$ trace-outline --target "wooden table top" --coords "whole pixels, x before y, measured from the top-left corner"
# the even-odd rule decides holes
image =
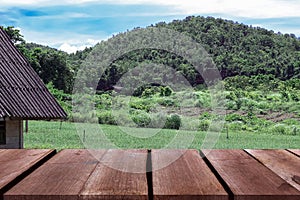
[[[23,179],[25,177],[31,173],[32,171],[40,166],[55,154],[56,150],[30,150],[20,149],[16,150],[8,149],[1,149],[0,152],[0,194],[1,196],[13,186]]]
[[[73,199],[77,200],[122,199],[190,199],[213,200],[231,200],[235,199],[242,200],[300,200],[300,182],[298,182],[300,175],[300,159],[299,150],[203,150],[93,150],[91,155],[90,151],[78,149],[76,150],[63,150],[52,157],[48,156],[53,151],[47,150],[8,150],[0,151],[0,186],[4,187],[11,182],[16,182],[10,188],[3,192],[0,199],[9,200],[50,200],[55,199],[66,200]],[[49,160],[32,169],[25,177],[17,178],[19,174],[29,170],[37,161],[43,159]],[[179,157],[166,165],[161,165],[176,157]]]

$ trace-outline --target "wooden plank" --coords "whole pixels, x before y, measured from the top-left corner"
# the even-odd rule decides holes
[[[148,197],[147,179],[146,172],[147,150],[108,150],[101,161],[97,166],[95,170],[91,175],[81,193],[81,199],[88,200],[99,200],[128,199],[126,200],[133,199],[138,200],[147,199]]]
[[[227,184],[234,195],[234,199],[243,200],[283,200],[281,199],[290,200],[299,200],[300,196],[300,192],[296,189],[290,185],[277,175],[266,167],[264,166],[242,150],[203,150],[203,152],[206,156],[209,161],[222,178]]]
[[[253,150],[247,149],[246,151],[262,163],[271,170],[282,178],[287,182],[296,188],[300,191],[300,186],[297,182],[293,180],[295,176],[296,177],[300,177],[300,157],[296,157],[298,156],[292,154],[285,150]]]
[[[63,150],[54,157],[47,162],[6,193],[4,195],[4,200],[54,200],[58,199],[63,200],[74,200],[78,199],[81,190],[98,163],[98,160],[91,155],[88,150]],[[99,150],[97,156],[101,157],[106,152],[103,150]]]
[[[300,157],[300,149],[288,149],[288,151],[289,151],[296,155]]]
[[[174,158],[183,152],[180,150],[152,150],[152,169],[159,169],[153,172],[153,191],[154,199],[174,199],[187,200],[191,199],[216,200],[222,199],[223,200],[228,200],[228,195],[212,172],[200,156],[198,150],[187,150],[181,157],[164,168],[160,169],[161,164],[165,162],[171,158]]]
[[[6,150],[1,150],[0,155],[0,190],[1,196],[5,192],[11,187],[23,178],[32,170],[38,167],[55,154],[57,152],[54,150],[38,150],[12,149]]]

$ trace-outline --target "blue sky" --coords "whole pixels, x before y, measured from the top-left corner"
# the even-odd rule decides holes
[[[138,27],[143,27],[163,21],[169,22],[175,19],[182,19],[190,15],[196,15],[219,17],[236,21],[241,22],[245,24],[262,27],[283,33],[293,33],[300,37],[300,0],[254,0],[247,2],[243,2],[236,0],[175,0],[171,1],[159,0],[69,0],[0,0],[0,24],[5,26],[12,25],[19,28],[27,41],[46,45],[70,52],[82,49],[87,46],[91,46],[100,41],[108,38],[115,34]]]

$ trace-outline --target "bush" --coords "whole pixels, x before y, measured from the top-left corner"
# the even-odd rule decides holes
[[[160,90],[160,96],[171,96],[172,92],[173,93],[172,89],[168,86],[164,87],[161,87]]]
[[[98,123],[100,124],[104,124],[117,125],[117,124],[111,112],[109,111],[103,111],[105,112],[100,112],[97,114],[98,118]]]
[[[138,110],[142,110],[148,112],[150,111],[153,105],[153,103],[152,99],[133,99],[133,100],[129,102],[130,108],[136,109]]]
[[[151,119],[149,115],[150,114],[145,113],[147,112],[141,111],[137,111],[132,113],[132,119],[138,127],[149,127],[147,126],[151,123]]]
[[[111,109],[112,105],[112,99],[111,95],[105,93],[100,95],[98,94],[94,96],[95,107],[98,109],[107,110]]]
[[[201,120],[199,124],[199,130],[202,131],[208,131],[210,125],[210,121],[208,120]]]
[[[157,101],[157,103],[163,106],[170,107],[171,106],[175,106],[176,104],[174,100],[169,98],[159,98]]]
[[[150,88],[146,88],[142,93],[142,97],[147,98],[148,98],[154,95],[156,92],[154,89]]]
[[[233,113],[235,114],[230,114],[226,115],[225,121],[226,120],[228,122],[232,122],[237,121],[246,122],[246,121],[245,117],[242,116],[238,114]]]
[[[164,128],[169,129],[175,129],[179,130],[179,129],[181,125],[181,119],[179,115],[175,114],[172,114],[174,115],[169,115],[171,116],[167,117],[166,121],[165,126]]]
[[[203,112],[199,117],[200,120],[205,120],[209,119],[209,120],[213,119],[213,115],[211,113],[207,112]]]

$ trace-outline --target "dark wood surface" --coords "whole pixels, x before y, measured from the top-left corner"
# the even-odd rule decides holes
[[[83,189],[80,194],[80,199],[88,200],[117,199],[135,199],[137,200],[142,199],[146,200],[148,197],[148,193],[146,172],[147,150],[108,150],[87,181]]]
[[[300,149],[289,149],[287,150],[299,156],[300,158]]]
[[[290,184],[300,191],[300,185],[292,179],[294,178],[292,177],[300,177],[300,158],[293,154],[285,150],[253,150],[247,149],[246,151],[278,175]]]
[[[146,168],[147,150],[144,156],[140,156],[134,162],[127,156],[134,155],[139,152],[132,150],[128,151],[116,150],[104,150],[94,151],[92,156],[88,150],[63,150],[54,157],[9,191],[4,196],[4,200],[54,200],[58,199],[63,200],[83,199],[87,200],[98,199],[147,199],[148,195],[146,173],[142,174],[136,173],[126,173],[106,166],[106,164],[113,163],[120,163],[122,167],[133,168],[137,165]],[[99,160],[104,162],[103,164]]]
[[[153,171],[153,191],[154,199],[192,199],[215,200],[228,199],[228,196],[226,192],[215,176],[208,167],[202,159],[199,154],[198,150],[187,150],[179,159],[167,166],[161,169],[159,169],[162,164],[169,159],[181,153],[180,150],[152,150],[152,164],[153,168],[159,170]]]
[[[56,154],[54,150],[0,150],[0,183],[2,194],[0,200],[81,200],[144,199],[171,199],[234,200],[300,200],[300,195],[299,187],[300,183],[300,157],[296,154],[299,150],[204,150],[200,153],[196,150],[151,150],[151,154],[147,154],[147,150],[92,150],[64,150]],[[146,167],[152,171],[146,173]],[[201,158],[203,152],[207,157]]]
[[[95,168],[97,164],[97,159],[92,156],[87,150],[63,150],[50,160],[27,177],[17,185],[11,189],[11,190],[4,194],[4,200],[53,200],[57,199],[64,200],[74,200],[78,199],[78,196],[85,183]],[[99,151],[99,156],[102,156],[106,151]]]
[[[28,150],[20,149],[16,150],[14,149],[6,149],[8,150],[1,149],[0,152],[0,192],[1,194],[11,186],[17,182],[29,173],[32,168],[36,168],[43,164],[45,161],[55,154],[56,150]]]
[[[245,200],[300,200],[300,192],[296,189],[290,185],[276,174],[253,158],[244,151],[242,150],[213,150],[208,153],[207,149],[202,151],[206,156],[209,161],[229,187],[234,195],[234,199]]]

